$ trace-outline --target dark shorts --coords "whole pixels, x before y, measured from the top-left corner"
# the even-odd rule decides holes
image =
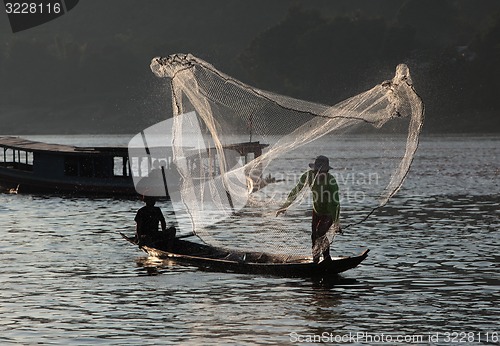
[[[333,217],[330,215],[320,215],[313,211],[312,220],[312,238],[313,242],[318,238],[324,236],[328,231],[333,224]]]
[[[324,258],[330,257],[330,242],[326,236],[326,234],[330,228],[333,224],[333,219],[331,215],[320,215],[313,211],[312,222],[312,234],[311,232],[312,245],[313,259],[316,264],[319,260],[319,256],[322,252]]]

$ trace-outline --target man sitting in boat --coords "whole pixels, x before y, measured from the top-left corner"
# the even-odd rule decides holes
[[[300,177],[299,181],[289,194],[287,200],[281,208],[276,212],[276,216],[285,212],[288,207],[292,204],[306,184],[310,187],[313,195],[312,234],[311,233],[313,259],[314,263],[318,263],[321,253],[324,260],[331,260],[330,253],[330,242],[326,235],[333,224],[335,224],[335,231],[340,232],[339,220],[340,208],[338,186],[334,177],[328,172],[331,168],[329,165],[329,159],[325,156],[321,155],[316,158],[314,163],[309,164],[310,169]]]
[[[171,248],[175,237],[176,231],[175,227],[166,228],[166,221],[160,208],[155,206],[156,198],[149,196],[144,196],[143,201],[147,204],[140,209],[139,209],[135,217],[136,227],[136,241],[139,246],[147,245],[150,246],[161,245],[159,244],[165,245],[166,241],[166,248]],[[160,223],[161,225],[162,232],[157,231]]]

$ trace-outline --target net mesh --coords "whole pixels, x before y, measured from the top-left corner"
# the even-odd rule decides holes
[[[285,201],[289,192],[317,155],[329,156],[340,191],[341,214],[340,221],[342,225],[359,223],[376,209],[386,204],[402,185],[417,149],[419,136],[423,122],[424,106],[413,87],[408,67],[402,64],[397,66],[394,78],[383,82],[366,91],[334,105],[327,105],[300,100],[251,87],[219,71],[210,64],[189,54],[178,54],[152,60],[151,69],[159,77],[166,77],[170,81],[173,110],[173,125],[169,139],[173,154],[173,165],[180,178],[178,191],[170,194],[177,213],[188,212],[190,222],[183,222],[181,227],[187,227],[207,243],[221,247],[234,248],[244,251],[260,251],[286,255],[311,253],[310,224],[311,199],[306,188],[289,208],[285,217],[276,217],[276,211]],[[338,229],[333,226],[327,235],[330,243]]]

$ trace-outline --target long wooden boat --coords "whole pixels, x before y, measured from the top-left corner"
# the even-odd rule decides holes
[[[319,263],[313,263],[311,257],[289,256],[284,256],[265,253],[231,251],[176,238],[171,250],[169,251],[159,245],[139,247],[149,255],[158,259],[180,264],[189,265],[204,269],[213,271],[269,275],[287,277],[327,277],[336,275],[356,267],[367,257],[369,249],[364,250],[360,255],[352,257],[336,257],[329,261],[323,261]],[[137,246],[133,238],[120,233],[124,239]]]
[[[129,195],[136,195],[128,159],[128,152],[126,147],[81,147],[40,142],[17,137],[0,137],[0,185],[3,189],[18,192],[68,194]]]
[[[168,196],[164,178],[157,181],[152,178],[155,162],[164,162],[167,170],[171,169],[171,148],[163,147],[158,150],[152,150],[142,147],[135,148],[121,147],[84,147],[47,143],[16,137],[0,137],[0,189],[14,192],[68,194],[119,196],[127,195],[131,196],[143,193],[139,187],[146,183],[148,193],[158,193],[158,196]],[[246,161],[250,153],[258,157],[267,145],[256,142],[228,144],[224,148],[236,151]],[[154,157],[150,152],[161,153],[161,157]]]

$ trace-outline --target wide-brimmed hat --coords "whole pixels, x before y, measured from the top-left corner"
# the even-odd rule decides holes
[[[326,156],[320,155],[315,159],[314,163],[310,163],[309,166],[312,169],[316,171],[327,171],[330,169],[332,169],[333,168],[329,166],[329,160]]]

